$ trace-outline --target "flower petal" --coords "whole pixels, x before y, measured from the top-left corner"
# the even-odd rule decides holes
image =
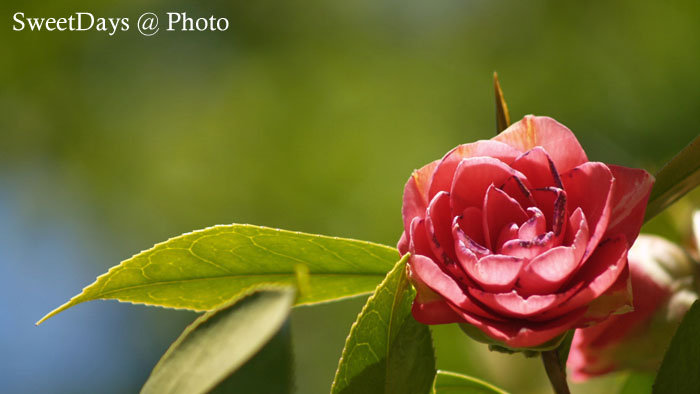
[[[548,294],[557,292],[575,271],[579,263],[572,247],[559,246],[548,250],[536,257],[524,268],[518,283],[519,287],[519,292],[526,295],[533,294]]]
[[[408,249],[412,255],[420,254],[434,259],[433,249],[431,247],[426,229],[425,220],[417,217],[413,219],[411,225],[410,240]]]
[[[511,166],[514,169],[519,171],[525,175],[533,188],[555,187],[562,188],[561,180],[554,163],[545,150],[538,146],[524,153],[515,160]]]
[[[485,245],[483,229],[482,209],[475,207],[467,207],[462,214],[454,219],[456,223],[466,236],[481,246]]]
[[[567,362],[567,366],[571,371],[571,377],[573,381],[578,382],[584,381],[591,377],[604,374],[613,371],[616,367],[610,358],[598,352],[593,353],[591,344],[606,336],[616,332],[615,319],[612,318],[590,327],[576,330],[572,342],[571,348]]]
[[[588,304],[586,313],[582,319],[582,326],[588,326],[593,322],[597,323],[606,319],[611,315],[621,314],[625,314],[633,311],[633,298],[631,282],[631,278],[629,272],[629,266],[626,266],[613,284],[602,294]]]
[[[403,231],[401,236],[397,244],[397,249],[398,249],[401,256],[405,255],[408,252],[409,248],[409,241],[405,231]]]
[[[416,217],[424,218],[427,207],[429,203],[428,190],[432,176],[439,162],[437,160],[413,172],[404,187],[402,211],[402,215],[404,226],[404,231],[410,232],[410,225],[413,218]]]
[[[452,310],[441,296],[433,291],[415,274],[411,264],[415,257],[420,255],[412,255],[407,266],[408,278],[416,289],[416,296],[413,302],[412,313],[415,319],[424,324],[443,324],[461,321],[461,317]]]
[[[528,259],[529,260],[539,255],[552,248],[557,240],[553,232],[550,231],[537,237],[530,241],[525,241],[518,239],[507,241],[500,249],[500,253],[505,255]]]
[[[503,245],[507,242],[518,239],[519,226],[514,223],[510,223],[502,228],[500,233],[494,246],[494,250],[500,251]]]
[[[590,236],[590,232],[587,220],[581,208],[579,207],[574,210],[568,221],[568,226],[564,241],[565,245],[574,247],[577,253],[576,257],[579,261],[583,258],[587,244],[588,244]]]
[[[446,192],[439,192],[432,200],[427,210],[426,217],[426,228],[430,246],[437,259],[443,263],[448,264],[457,260],[453,248],[454,243],[451,232],[453,219],[450,210],[450,195]]]
[[[536,203],[533,198],[530,191],[532,189],[527,179],[521,179],[516,176],[511,176],[501,186],[497,187],[502,190],[512,198],[516,200],[520,205],[521,207],[526,208],[534,206]]]
[[[540,295],[536,294],[524,297],[515,290],[505,293],[495,293],[487,292],[474,288],[469,288],[469,293],[477,300],[495,312],[509,317],[519,319],[528,318],[546,311],[559,305],[571,297],[577,289],[571,289],[563,293],[553,293]]]
[[[437,300],[425,303],[421,303],[417,297],[412,304],[412,316],[419,322],[426,325],[445,324],[455,323],[463,321],[460,315],[455,312],[445,301]]]
[[[630,280],[633,290],[633,296],[634,312],[629,313],[617,314],[608,318],[602,322],[591,327],[596,327],[610,321],[616,321],[618,324],[616,329],[612,330],[605,336],[596,341],[595,346],[603,346],[620,342],[626,334],[625,330],[631,328],[640,326],[643,322],[651,319],[661,306],[661,304],[667,301],[669,297],[669,290],[660,286],[651,279],[642,269],[630,264]],[[620,285],[611,287],[606,294],[622,290],[625,290],[626,284],[624,280],[617,279]],[[588,331],[587,327],[584,331]]]
[[[455,221],[453,225],[453,238],[455,241],[455,249],[458,259],[461,259],[460,253],[467,253],[463,251],[468,251],[478,258],[491,254],[491,251],[480,244],[476,242],[467,235],[464,232],[458,223],[458,218],[455,218]]]
[[[496,316],[477,305],[471,299],[455,280],[444,271],[432,260],[424,256],[418,255],[411,255],[409,264],[412,277],[417,278],[420,282],[425,284],[433,291],[441,296],[459,310],[474,314],[494,320],[504,320]]]
[[[525,241],[532,241],[539,235],[546,233],[546,220],[543,214],[539,208],[535,207],[531,207],[526,209],[530,217],[519,229],[518,236],[519,239]]]
[[[543,344],[557,337],[575,326],[586,309],[579,309],[561,317],[545,322],[531,322],[523,320],[513,321],[512,320],[504,323],[491,321],[481,317],[458,310],[455,311],[459,313],[463,320],[478,328],[487,335],[492,338],[503,343],[513,349],[535,347]]]
[[[563,234],[563,230],[566,223],[567,199],[567,192],[561,189],[553,187],[547,187],[533,190],[533,197],[536,201],[538,207],[544,215],[549,229],[551,229],[555,236],[559,239]]]
[[[611,288],[622,274],[627,272],[627,244],[623,235],[603,241],[574,276],[569,287],[576,286],[581,286],[581,290],[568,300],[556,308],[547,311],[541,315],[542,320],[562,315],[587,305]]]
[[[473,143],[465,144],[458,146],[446,154],[440,162],[436,169],[429,188],[429,198],[431,198],[440,191],[449,191],[451,187],[458,166],[462,159],[476,157],[489,157],[497,159],[509,165],[517,156],[523,153],[506,144],[501,142],[490,140],[482,140]]]
[[[584,259],[593,252],[605,233],[610,219],[611,207],[615,186],[615,180],[610,170],[604,163],[588,162],[562,175],[562,181],[567,194],[569,209],[580,207],[585,215],[591,234],[588,246],[584,255]]]
[[[575,167],[588,161],[585,153],[574,135],[569,129],[552,118],[528,115],[505,130],[492,140],[503,142],[522,152],[528,151],[540,145],[550,156],[560,173],[566,172]]]
[[[650,193],[655,180],[654,177],[644,170],[629,168],[613,165],[608,165],[615,179],[615,187],[611,203],[611,218],[606,232],[606,236],[613,236],[619,234],[624,234],[627,240],[628,244],[632,245],[638,234],[644,219],[645,210]]]
[[[524,263],[523,259],[508,256],[498,255],[490,255],[479,259],[468,251],[460,255],[460,263],[463,269],[475,283],[488,292],[503,292],[511,290],[517,279]]]
[[[477,157],[464,159],[460,162],[455,173],[450,193],[452,200],[452,211],[457,215],[462,213],[467,206],[482,207],[486,192],[490,185],[498,185],[502,184],[511,176],[516,176],[524,178],[522,174],[512,169],[501,161],[490,157]]]
[[[528,216],[518,202],[510,197],[504,192],[491,184],[488,188],[483,203],[483,223],[486,246],[492,250],[496,250],[495,244],[500,233],[505,226],[510,223],[521,224],[527,220]]]
[[[571,238],[570,242],[563,246],[554,247],[535,257],[524,268],[518,283],[518,291],[522,294],[545,294],[559,291],[562,287],[577,271],[581,265],[582,260],[589,237],[587,223],[581,209],[577,208],[568,223],[567,237]]]

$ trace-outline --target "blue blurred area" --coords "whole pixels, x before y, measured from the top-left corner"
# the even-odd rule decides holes
[[[166,347],[195,315],[185,312],[97,301],[77,306],[34,328],[33,323],[120,261],[169,237],[219,223],[247,223],[370,240],[394,246],[401,232],[400,204],[403,186],[412,170],[436,159],[458,144],[491,137],[495,133],[491,74],[498,70],[514,121],[529,113],[553,116],[576,132],[590,159],[655,170],[698,134],[697,115],[700,104],[700,3],[695,1],[659,2],[459,1],[432,3],[417,1],[208,1],[92,2],[73,0],[65,2],[3,2],[0,35],[0,314],[0,392],[22,393],[136,392]],[[364,300],[355,300],[294,310],[292,321],[299,393],[327,393],[348,330]],[[111,37],[99,32],[12,32],[11,17],[17,10],[31,16],[58,17],[85,10],[104,17],[127,16],[134,22],[142,12],[186,11],[190,16],[227,16],[231,27],[225,32],[173,32],[144,38],[133,29]],[[517,393],[541,393],[546,385],[539,361],[493,354],[464,337],[456,327],[434,327],[439,367],[476,375]],[[697,192],[646,228],[680,240],[687,223],[687,209],[700,200]],[[575,392],[595,392],[619,385],[624,374],[590,385],[575,386]]]
[[[114,302],[99,302],[82,305],[40,327],[32,326],[41,316],[72,296],[102,272],[99,268],[87,269],[93,261],[102,261],[110,250],[96,232],[91,233],[80,217],[79,208],[59,199],[53,200],[55,207],[26,204],[36,197],[24,194],[29,186],[26,180],[36,180],[36,174],[25,174],[19,179],[4,178],[0,184],[0,283],[0,308],[2,312],[0,339],[2,354],[2,391],[12,393],[117,393],[137,391],[157,359],[193,314],[167,312],[168,325],[160,325],[157,318],[166,316],[166,311],[153,308],[127,308]],[[52,190],[41,190],[44,197],[52,196]]]

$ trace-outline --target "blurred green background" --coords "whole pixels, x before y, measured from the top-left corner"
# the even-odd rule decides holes
[[[0,392],[117,393],[137,391],[162,353],[195,314],[100,301],[81,305],[35,328],[33,323],[119,261],[168,237],[216,224],[245,223],[369,240],[394,246],[401,232],[400,204],[403,185],[412,170],[441,156],[455,145],[495,135],[491,73],[499,72],[513,121],[529,113],[552,116],[576,132],[590,159],[655,170],[698,134],[697,118],[700,108],[700,2],[443,1],[200,1],[3,2],[0,67],[0,344]],[[365,298],[294,310],[291,321],[299,393],[327,393],[350,326]],[[495,354],[465,338],[455,326],[434,327],[438,366],[488,379],[515,393],[538,393],[548,389],[539,360]],[[129,17],[131,30],[110,36],[101,32],[12,32],[12,14],[23,11],[27,17],[63,17],[86,10],[98,17]],[[172,11],[195,17],[227,17],[231,27],[225,32],[164,32],[146,38],[137,32],[135,22],[144,11],[164,15]],[[651,224],[649,229],[681,241],[687,225],[687,209],[700,198],[697,193]],[[573,388],[578,393],[614,390],[626,377],[620,374]]]

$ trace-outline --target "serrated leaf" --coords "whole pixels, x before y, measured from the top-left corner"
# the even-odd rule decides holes
[[[507,394],[506,392],[484,381],[458,373],[446,371],[438,371],[436,375],[432,393],[435,394]]]
[[[435,361],[430,332],[428,327],[415,321],[411,314],[411,305],[415,292],[406,278],[406,256],[401,259],[378,287],[368,301],[352,327],[343,351],[331,390],[331,394],[363,394],[386,393],[425,394],[429,392],[435,375]]]
[[[633,373],[628,377],[626,381],[619,394],[652,394],[652,385],[654,381],[654,374],[638,373]]]
[[[501,132],[507,128],[510,124],[510,118],[508,109],[500,84],[497,73],[495,71],[493,76],[494,80],[495,102],[496,114],[496,118],[497,134]]]
[[[204,314],[187,327],[181,335],[170,347],[155,367],[141,391],[142,394],[159,393],[172,393],[195,394],[209,392],[258,352],[275,334],[286,320],[294,300],[295,292],[292,287],[259,289],[227,303],[213,311]]]
[[[682,393],[700,393],[700,340],[698,340],[700,333],[700,301],[696,300],[684,317],[673,338],[665,355],[654,384],[653,389],[653,394]]]
[[[700,136],[698,136],[668,162],[664,166],[656,175],[656,180],[651,192],[646,210],[645,221],[649,220],[699,185],[700,185]]]
[[[37,324],[70,307],[83,302],[98,299],[115,299],[128,302],[199,311],[210,310],[250,287],[263,283],[294,284],[303,279],[297,304],[310,304],[368,293],[372,291],[399,258],[395,248],[363,241],[307,234],[249,225],[234,225],[217,226],[181,235],[159,244],[124,261],[101,276],[80,294],[42,318]]]

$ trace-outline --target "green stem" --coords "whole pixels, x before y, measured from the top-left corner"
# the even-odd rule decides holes
[[[565,367],[561,362],[557,351],[556,349],[542,352],[541,355],[546,372],[555,394],[571,394],[566,380],[566,374]]]

